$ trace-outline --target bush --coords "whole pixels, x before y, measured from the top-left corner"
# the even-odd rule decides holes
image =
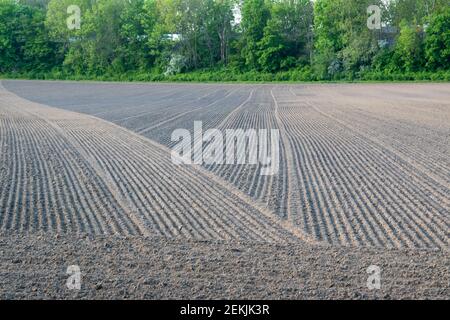
[[[317,77],[310,66],[304,67],[276,73],[266,73],[254,71],[239,73],[235,70],[231,68],[225,68],[213,70],[202,70],[191,72],[168,75],[155,70],[150,72],[140,71],[117,74],[111,73],[106,73],[101,75],[85,74],[73,74],[62,69],[56,68],[49,72],[35,71],[16,73],[6,73],[2,76],[6,78],[60,80],[73,80],[124,81],[158,82],[161,81],[184,82],[274,82],[300,82],[323,81],[328,81],[330,80]],[[443,70],[434,72],[428,71],[407,72],[391,71],[386,69],[373,71],[365,70],[358,73],[341,73],[337,74],[333,77],[333,81],[450,81],[450,70],[445,71]]]

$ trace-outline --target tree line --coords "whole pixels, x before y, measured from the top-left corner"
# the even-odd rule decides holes
[[[23,76],[35,78],[78,78],[136,80],[310,80],[369,79],[375,80],[418,79],[450,80],[450,0],[176,0],[0,0],[0,73],[12,76]],[[370,20],[382,22],[376,27],[370,27]],[[71,6],[80,10],[67,10]],[[380,9],[371,11],[368,7]]]

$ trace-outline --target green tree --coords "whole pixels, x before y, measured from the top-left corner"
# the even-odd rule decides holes
[[[323,78],[337,77],[340,73],[351,75],[371,66],[373,58],[376,54],[378,50],[377,43],[377,35],[378,31],[369,30],[367,26],[367,9],[369,5],[377,5],[383,7],[381,1],[339,0],[317,0],[314,7],[315,54],[314,66],[318,75]]]
[[[425,50],[425,54],[427,62],[427,66],[433,70],[442,69],[450,70],[450,7],[445,8],[442,12],[436,13],[431,16],[429,25],[426,31]]]
[[[127,4],[126,2],[120,17],[120,27],[118,36],[120,37],[120,45],[116,50],[116,64],[125,71],[141,70],[147,70],[153,66],[154,60],[150,53],[148,42],[148,35],[145,33],[149,30],[152,31],[155,23],[154,13],[152,11],[144,10],[145,0],[130,0]]]
[[[417,71],[423,62],[423,52],[422,47],[421,30],[419,27],[410,25],[405,19],[400,24],[400,33],[398,37],[395,49],[395,53],[397,58],[400,63],[400,68],[407,71]]]
[[[264,30],[270,17],[270,10],[265,0],[247,0],[243,2],[242,11],[242,34],[239,48],[245,66],[249,69],[259,69],[259,65],[258,61],[259,55],[259,43],[262,39],[264,35]]]
[[[312,46],[312,37],[311,33],[312,21],[312,3],[308,0],[283,0],[272,3],[270,10],[270,17],[264,29],[264,35],[259,44],[258,61],[263,71],[274,72],[283,69],[287,69],[302,64],[306,64],[309,59]]]
[[[58,63],[54,53],[57,49],[55,44],[50,41],[47,31],[44,25],[45,17],[45,12],[42,8],[29,6],[18,2],[7,0],[0,0],[0,19],[2,22],[0,25],[0,72],[9,72],[32,71],[34,72],[51,70],[53,64]]]
[[[65,69],[70,73],[81,74],[86,72],[85,61],[86,57],[83,51],[83,42],[85,38],[84,30],[85,31],[84,25],[86,14],[91,7],[91,0],[52,0],[48,3],[46,15],[45,26],[48,31],[50,37],[55,43],[59,43],[59,50],[57,54],[61,61],[63,61],[60,67],[64,66]],[[69,17],[67,10],[70,5],[77,5],[81,11],[81,22],[80,29],[69,29],[67,25],[67,20]]]
[[[40,73],[61,70],[69,75],[114,76],[150,73],[169,74],[199,70],[219,70],[229,64],[237,71],[250,71],[259,77],[258,72],[273,73],[286,70],[280,77],[289,78],[301,68],[310,78],[312,69],[316,78],[331,79],[362,77],[368,71],[375,70],[379,75],[391,72],[449,69],[449,15],[450,0],[334,0],[100,0],[0,0],[0,72],[33,72]],[[367,27],[367,9],[370,4],[382,7],[383,30],[372,30]],[[70,29],[67,24],[69,5],[77,5],[81,11],[81,29]],[[240,24],[234,25],[234,6],[240,6],[242,19]]]
[[[391,0],[390,3],[390,13],[392,20],[392,25],[396,26],[400,26],[400,23],[404,20],[410,24],[414,23],[422,26],[426,21],[428,16],[432,15],[434,13],[446,8],[450,6],[450,0]]]
[[[167,66],[175,61],[182,61],[188,70],[203,68],[213,68],[219,63],[226,64],[228,60],[231,31],[232,30],[231,23],[233,19],[232,8],[234,2],[230,0],[159,0],[157,3],[159,17],[154,30],[150,38],[152,45],[160,54],[159,64]]]

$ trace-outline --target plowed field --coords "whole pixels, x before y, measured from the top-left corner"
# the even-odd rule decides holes
[[[75,297],[64,288],[65,267],[76,262],[88,268],[86,285],[77,297],[134,298],[449,298],[448,258],[450,211],[450,84],[245,85],[84,83],[66,82],[3,81],[0,85],[0,251],[0,297]],[[261,165],[176,165],[171,162],[172,132],[180,128],[192,130],[195,121],[202,121],[204,129],[278,129],[280,133],[280,171],[272,176],[261,175]],[[366,286],[367,268],[378,264],[386,275],[381,290],[369,291]],[[106,260],[113,262],[109,278],[94,267]],[[176,261],[173,273],[163,274],[169,256]],[[198,279],[201,286],[187,287],[187,277]],[[129,260],[134,267],[120,266],[119,259]],[[47,268],[48,277],[32,276]],[[153,288],[140,283],[150,277]],[[79,239],[80,250],[73,244]],[[149,263],[156,269],[148,272]],[[120,282],[128,276],[132,280]]]

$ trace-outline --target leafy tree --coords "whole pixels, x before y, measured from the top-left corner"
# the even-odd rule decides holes
[[[227,65],[229,58],[230,43],[232,34],[232,22],[234,18],[232,10],[235,2],[231,0],[219,0],[213,1],[207,0],[207,6],[205,6],[206,11],[204,16],[205,21],[204,36],[206,45],[210,54],[210,67],[213,67],[215,63],[219,61],[223,65]]]
[[[39,71],[45,71],[51,69],[53,64],[58,62],[53,52],[57,51],[55,44],[50,41],[46,28],[44,27],[45,13],[43,9],[22,4],[14,1],[6,0],[0,0],[0,19],[2,22],[0,25],[0,72]]]
[[[270,17],[264,29],[264,35],[259,44],[259,57],[258,61],[263,71],[274,72],[283,69],[287,69],[298,65],[307,63],[312,45],[311,41],[312,13],[312,3],[308,0],[282,0],[272,4],[270,8]]]
[[[122,48],[123,44],[120,32],[122,23],[121,16],[125,8],[127,2],[120,0],[97,0],[93,5],[91,9],[86,12],[84,26],[82,27],[84,38],[82,45],[87,57],[87,67],[89,72],[95,74],[101,74],[108,71],[117,72],[123,72],[124,70],[121,59],[118,55]]]
[[[234,2],[230,0],[158,0],[157,5],[160,14],[160,18],[156,24],[155,31],[151,37],[152,47],[157,47],[160,54],[160,64],[169,65],[169,61],[184,61],[187,69],[195,69],[209,67],[213,67],[219,63],[226,64],[228,60],[231,31],[231,23],[233,19],[232,8]],[[184,59],[179,59],[180,55]]]
[[[407,71],[413,71],[417,70],[423,62],[422,40],[420,34],[422,30],[418,27],[411,26],[405,19],[400,24],[400,32],[395,49],[395,53],[400,63],[400,68]]]
[[[87,59],[83,51],[84,31],[84,24],[87,12],[91,7],[91,0],[51,0],[48,4],[46,13],[45,26],[52,41],[59,44],[59,49],[56,53],[68,72],[79,74],[86,72],[85,63],[85,59]],[[70,5],[77,5],[81,11],[81,22],[80,29],[69,29],[67,25],[67,20],[69,16],[67,10]]]
[[[314,11],[315,51],[315,60],[314,64],[317,72],[320,77],[327,78],[334,77],[340,73],[344,72],[351,75],[371,66],[373,58],[376,54],[378,50],[377,43],[377,31],[373,31],[367,28],[367,21],[368,15],[366,15],[368,6],[374,4],[383,7],[381,1],[339,0],[317,0],[315,4]]]
[[[0,25],[0,72],[7,72],[13,69],[17,62],[17,50],[16,46],[15,41],[12,36],[15,28],[18,23],[17,19],[16,14],[17,9],[13,1],[1,0],[0,5],[0,18],[2,22]]]
[[[143,79],[153,79],[185,72],[194,72],[192,77],[208,70],[214,70],[217,80],[230,71],[247,72],[252,79],[316,79],[363,78],[366,73],[375,72],[376,76],[407,71],[450,70],[450,0],[308,0],[0,0],[0,73],[20,72],[41,74],[56,71],[60,74],[94,77],[99,76],[117,77],[138,75]],[[382,7],[383,30],[370,30],[367,26],[367,9],[370,4]],[[78,5],[81,11],[81,28],[72,30],[67,25],[69,5]],[[234,24],[233,8],[240,7],[242,19],[238,25]]]
[[[115,60],[117,65],[125,71],[140,70],[146,70],[152,67],[154,60],[151,56],[148,44],[148,36],[145,32],[153,29],[155,21],[154,12],[145,10],[144,9],[145,0],[131,0],[127,3],[125,3],[123,10],[120,16],[120,27],[118,32],[118,36],[120,39],[120,44],[117,48],[115,53],[117,57]]]
[[[245,66],[249,69],[259,69],[258,58],[259,43],[262,39],[264,35],[264,29],[270,17],[270,10],[265,0],[247,0],[243,2],[242,11],[242,35],[240,43],[241,56]]]
[[[403,20],[410,24],[414,23],[422,26],[426,21],[428,16],[429,16],[436,12],[446,8],[450,6],[450,0],[391,0],[390,3],[390,12],[392,19],[391,23],[395,26],[399,26]]]
[[[427,64],[432,70],[443,69],[450,70],[450,7],[448,7],[441,12],[433,14],[430,19],[429,25],[426,31],[425,49],[425,53]]]
[[[48,31],[53,40],[64,43],[66,50],[71,39],[81,37],[82,33],[81,32],[87,11],[91,9],[92,0],[50,0],[47,7],[46,18],[45,24]],[[81,29],[70,30],[67,25],[67,20],[69,16],[67,12],[68,6],[75,5],[79,7],[81,11]]]

